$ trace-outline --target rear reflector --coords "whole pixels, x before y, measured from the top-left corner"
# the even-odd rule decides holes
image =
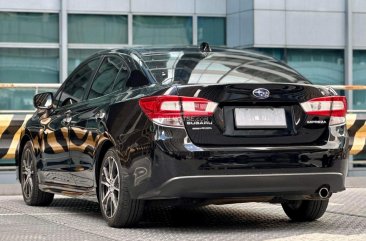
[[[328,97],[323,97],[315,98],[301,104],[302,108],[308,115],[321,116],[327,116],[331,117],[329,125],[334,125],[341,124],[345,123],[345,118],[347,110],[347,102],[345,96],[330,96]]]
[[[190,97],[170,96],[153,96],[151,97],[144,97],[139,100],[139,104],[141,108],[148,118],[158,124],[179,127],[183,127],[183,117],[207,117],[212,116],[218,104],[203,98]]]

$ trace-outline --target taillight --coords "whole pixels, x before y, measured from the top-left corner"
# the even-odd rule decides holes
[[[336,125],[345,123],[345,118],[347,110],[347,102],[345,96],[331,96],[327,97],[323,97],[315,98],[301,104],[303,109],[308,115],[325,116],[331,116],[330,120],[329,125]]]
[[[151,97],[144,97],[139,100],[139,104],[144,113],[146,114],[149,119],[158,124],[179,127],[183,127],[183,117],[207,117],[212,116],[216,108],[217,103],[208,100],[203,98],[190,97],[170,96],[153,96]]]

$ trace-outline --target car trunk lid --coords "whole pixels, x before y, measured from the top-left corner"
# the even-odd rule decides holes
[[[195,85],[188,85],[178,86],[178,92],[180,96],[192,96],[206,99],[218,104],[212,116],[188,116],[183,118],[186,130],[192,142],[197,145],[206,146],[218,145],[223,146],[261,146],[286,145],[316,145],[327,142],[328,135],[328,127],[331,116],[312,115],[308,115],[300,104],[316,98],[334,94],[326,88],[316,86],[308,85],[284,83],[285,84],[273,83],[264,84],[229,84]]]

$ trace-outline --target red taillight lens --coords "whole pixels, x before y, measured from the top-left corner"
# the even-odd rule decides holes
[[[327,97],[323,97],[315,98],[301,104],[303,109],[308,115],[325,116],[329,116],[331,117],[329,125],[333,125],[345,123],[345,118],[347,110],[347,102],[345,96],[331,96]]]
[[[148,118],[154,121],[155,123],[165,125],[183,127],[183,122],[182,117],[208,116],[212,116],[216,108],[217,103],[202,98],[178,96],[154,96],[150,97],[144,97],[139,100],[139,104],[141,108]]]
[[[149,119],[159,118],[170,117],[180,117],[181,115],[180,105],[178,96],[154,96],[152,97],[146,97],[142,98],[139,100],[139,104],[142,109]]]

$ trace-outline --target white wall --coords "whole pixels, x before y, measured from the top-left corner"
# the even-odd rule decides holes
[[[120,13],[122,14],[131,12],[135,14],[180,15],[191,15],[195,14],[209,16],[226,16],[226,0],[0,0],[0,11],[10,11],[49,12],[47,11],[58,12],[60,9],[61,1],[67,1],[67,8],[69,12],[79,13],[109,13],[113,14]]]
[[[48,12],[50,11],[55,12],[59,10],[60,8],[60,0],[0,0],[0,11],[25,11]]]
[[[67,7],[68,11],[75,13],[82,12],[98,13],[98,12],[102,13],[104,12],[119,13],[121,14],[126,13],[130,11],[130,1],[128,0],[62,0],[63,1],[67,1]],[[61,2],[61,0],[58,0],[59,1]]]
[[[300,48],[326,48],[341,49],[345,47],[346,29],[346,0],[238,0],[227,0],[227,13],[228,45],[233,46],[259,47]],[[353,0],[353,43],[355,49],[366,49],[366,0]],[[244,14],[245,11],[245,16],[253,16],[253,19],[249,18],[241,18],[236,15]]]
[[[345,20],[346,0],[0,0],[0,11],[55,12],[59,12],[61,1],[67,1],[68,12],[73,13],[131,14],[179,15],[223,16],[227,16],[227,42],[229,46],[262,47],[287,47],[310,48],[343,48],[345,44],[345,31],[346,25]],[[353,43],[355,49],[366,49],[366,0],[353,0]]]
[[[253,0],[226,0],[227,18],[227,46],[239,46],[248,47],[253,45],[254,41],[254,23],[253,4]]]

